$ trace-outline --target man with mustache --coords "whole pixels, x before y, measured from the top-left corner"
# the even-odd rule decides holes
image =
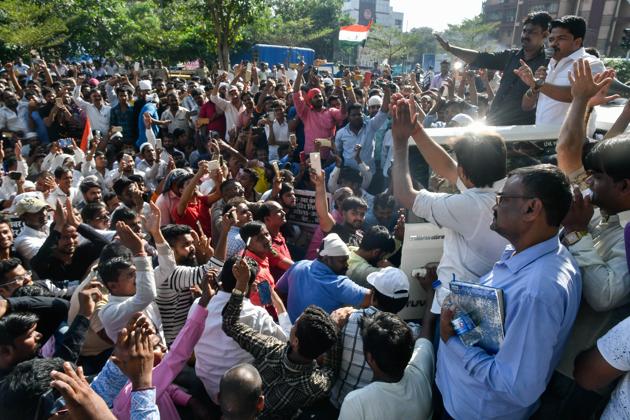
[[[549,61],[545,56],[544,47],[544,40],[549,34],[548,30],[549,24],[552,19],[548,12],[532,12],[524,19],[521,37],[522,49],[511,49],[493,53],[485,53],[453,46],[436,34],[436,39],[444,49],[472,66],[479,68],[484,68],[503,71],[503,77],[500,84],[487,116],[487,124],[499,126],[506,125],[525,125],[534,124],[536,115],[534,109],[524,112],[521,108],[521,100],[529,86],[520,79],[513,71],[522,66],[521,59],[534,72],[542,66],[546,67]]]

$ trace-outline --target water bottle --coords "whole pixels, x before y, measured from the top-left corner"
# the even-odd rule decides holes
[[[440,307],[442,307],[447,297],[448,296],[449,296],[451,292],[449,288],[445,287],[444,286],[440,280],[438,279],[439,280],[435,280],[432,284],[432,288],[434,289],[435,293],[434,295]]]
[[[478,343],[481,339],[481,332],[479,327],[474,322],[468,313],[456,307],[454,319],[450,320],[456,334],[466,346],[472,346]]]

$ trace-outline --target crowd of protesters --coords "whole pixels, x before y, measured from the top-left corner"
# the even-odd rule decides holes
[[[460,48],[437,36],[438,44],[466,65],[457,72],[444,60],[438,73],[393,75],[387,65],[364,74],[343,66],[334,74],[300,63],[294,66],[242,62],[229,71],[209,70],[203,60],[191,75],[173,74],[158,60],[151,67],[107,60],[80,64],[34,57],[5,62],[0,68],[0,125],[3,168],[0,201],[0,419],[44,419],[66,415],[76,419],[453,419],[630,419],[630,138],[624,133],[630,121],[629,104],[603,139],[592,140],[595,108],[618,97],[607,92],[616,74],[605,68],[594,49],[585,49],[586,22],[580,16],[553,17],[537,11],[523,21],[520,49],[489,53]],[[448,282],[453,279],[502,289],[505,306],[504,340],[497,352],[463,344],[453,328],[454,307],[448,303]],[[468,126],[474,123],[490,126],[562,124],[553,155],[539,156],[525,146],[515,151],[495,132],[480,129],[455,138],[446,149],[429,135],[426,128]],[[412,218],[436,225],[444,231],[443,256],[422,275],[411,279],[400,267],[406,220]],[[422,320],[404,320],[397,315],[410,301],[410,282],[418,282],[427,297]],[[311,191],[318,226],[311,230],[291,217],[298,210],[296,191]]]

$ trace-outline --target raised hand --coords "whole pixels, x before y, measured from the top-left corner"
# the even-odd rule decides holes
[[[325,187],[325,175],[323,171],[319,173],[318,174],[315,170],[311,169],[309,172],[311,182],[316,186]]]
[[[78,296],[80,305],[79,314],[80,314],[89,319],[93,314],[96,307],[96,303],[103,299],[103,295],[101,291],[102,284],[98,281],[90,281],[90,283],[80,291]]]
[[[71,200],[67,197],[65,205],[66,205],[65,215],[66,219],[66,223],[70,226],[77,228],[80,224],[81,222],[80,217],[75,214],[74,209],[72,206]]]
[[[596,83],[593,77],[589,63],[586,60],[580,59],[573,63],[573,72],[569,74],[569,80],[571,84],[571,93],[575,101],[576,100],[588,100],[599,92],[603,88],[609,86],[612,81],[612,78],[608,77]]]
[[[61,203],[60,200],[57,200],[55,209],[53,219],[55,226],[56,231],[61,233],[66,225],[66,212]]]
[[[150,210],[149,214],[143,219],[143,225],[144,229],[154,237],[160,232],[161,220],[161,212],[158,206],[153,202],[151,201],[149,202]]]
[[[240,258],[233,266],[232,270],[233,274],[236,279],[235,289],[246,292],[248,286],[250,275],[250,270],[248,264],[244,258]]]
[[[217,280],[219,273],[218,269],[214,268],[209,269],[204,277],[200,286],[202,293],[201,297],[199,301],[199,305],[203,307],[207,307],[208,303],[215,294],[218,287],[217,284]]]
[[[211,258],[214,253],[213,249],[210,245],[210,241],[208,237],[204,234],[200,225],[199,227],[201,232],[199,235],[194,229],[190,231],[193,238],[193,243],[195,247],[195,253],[199,264],[204,264]]]
[[[442,38],[438,33],[434,33],[433,35],[443,49],[447,51],[450,51],[450,43]]]
[[[535,82],[534,75],[530,67],[521,59],[520,62],[521,66],[517,69],[513,70],[515,75],[516,75],[527,85],[531,88],[535,87]]]
[[[407,144],[409,137],[413,135],[418,128],[417,119],[417,115],[415,111],[415,104],[412,109],[409,101],[405,99],[400,99],[394,106],[392,129],[392,136],[395,143],[402,144]]]
[[[152,387],[152,373],[154,358],[153,347],[151,341],[152,332],[150,328],[136,328],[129,333],[126,340],[126,351],[115,354],[112,360],[119,368],[131,381],[133,390],[149,388]]]
[[[577,186],[573,192],[573,199],[569,211],[562,222],[566,232],[585,231],[588,229],[588,225],[594,213],[594,208],[589,195],[585,199]]]
[[[144,251],[144,245],[142,239],[134,233],[128,225],[121,221],[116,222],[116,231],[122,245],[125,246],[131,250],[134,256],[146,256],[146,253]]]

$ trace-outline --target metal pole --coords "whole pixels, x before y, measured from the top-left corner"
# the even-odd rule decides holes
[[[515,13],[513,30],[511,38],[511,46],[509,47],[513,48],[515,44],[514,39],[516,34],[516,30],[518,25],[518,19],[521,3],[522,5],[522,0],[517,0]]]

